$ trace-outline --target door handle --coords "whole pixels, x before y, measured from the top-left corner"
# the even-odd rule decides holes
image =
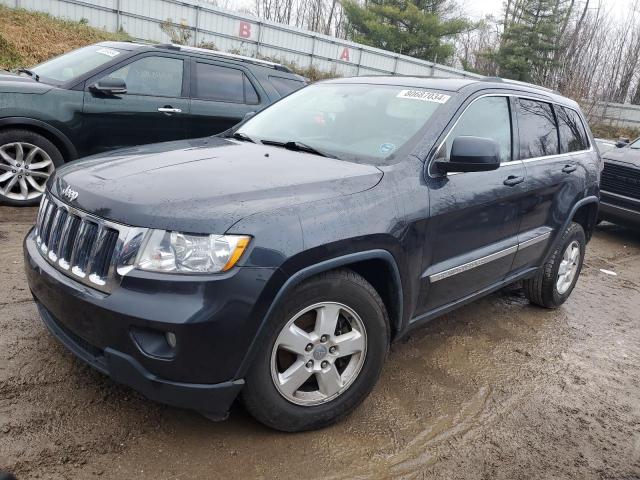
[[[514,186],[524,182],[525,178],[521,176],[519,176],[511,175],[504,180],[503,183],[506,186]]]
[[[166,107],[160,107],[156,110],[159,112],[170,114],[173,113],[182,113],[182,110],[179,108],[175,108],[168,106],[164,106]]]
[[[577,170],[577,166],[576,165],[568,164],[564,166],[566,167],[561,168],[564,173],[571,173]]]

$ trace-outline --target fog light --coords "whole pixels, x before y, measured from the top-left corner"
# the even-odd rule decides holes
[[[173,332],[169,332],[148,328],[143,328],[132,326],[130,331],[132,339],[141,351],[145,354],[149,356],[165,359],[171,359],[175,357],[176,351],[177,337]]]

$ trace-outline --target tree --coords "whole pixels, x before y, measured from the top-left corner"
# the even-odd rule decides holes
[[[370,0],[362,6],[354,0],[344,0],[343,6],[347,19],[349,36],[353,41],[422,59],[444,63],[451,58],[455,50],[452,40],[461,33],[471,28],[471,24],[467,19],[460,17],[448,18],[452,11],[450,2],[446,0]]]
[[[506,3],[503,29],[503,33],[496,59],[501,76],[523,81],[545,83],[548,76],[558,64],[560,52],[566,49],[566,45],[562,43],[574,2],[573,0],[511,0]]]

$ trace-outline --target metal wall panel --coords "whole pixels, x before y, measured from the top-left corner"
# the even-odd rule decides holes
[[[191,30],[191,43],[212,42],[220,50],[237,52],[245,55],[269,57],[274,60],[292,62],[302,67],[313,66],[321,70],[344,76],[390,74],[411,75],[430,75],[456,77],[480,77],[479,75],[359,44],[215,8],[211,4],[194,0],[0,0],[0,4],[45,12],[57,17],[78,21],[85,18],[90,25],[112,31],[121,28],[134,38],[168,43],[169,39],[160,29],[160,22],[170,19],[173,23],[187,25]]]

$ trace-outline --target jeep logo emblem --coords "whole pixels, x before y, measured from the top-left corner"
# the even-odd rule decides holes
[[[70,188],[70,186],[67,186],[61,193],[62,196],[67,197],[70,201],[74,201],[79,196],[78,192]]]
[[[318,361],[325,357],[327,355],[328,351],[327,346],[326,348],[324,345],[320,345],[315,348],[313,355],[314,359]]]

